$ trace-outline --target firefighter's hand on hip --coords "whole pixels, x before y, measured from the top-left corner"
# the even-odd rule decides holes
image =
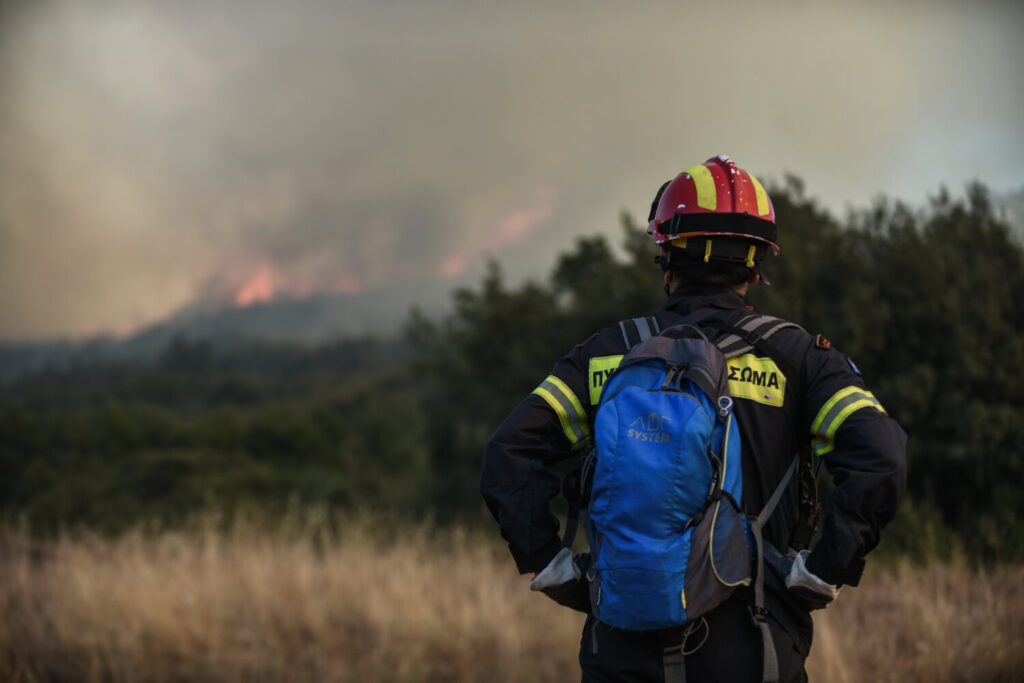
[[[581,567],[589,565],[589,556],[582,554],[574,557],[570,549],[562,548],[546,567],[534,577],[529,586],[530,590],[542,592],[557,603],[585,613],[589,612],[590,607],[588,586]]]
[[[802,550],[795,557],[785,582],[787,589],[802,600],[809,610],[823,609],[833,602],[839,593],[840,588],[826,582],[808,570],[805,563],[806,559],[809,554],[809,550]]]

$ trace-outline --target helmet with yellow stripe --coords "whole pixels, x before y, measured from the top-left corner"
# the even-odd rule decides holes
[[[760,183],[754,176],[740,168],[728,156],[716,156],[699,165],[690,167],[662,186],[651,206],[648,231],[656,243],[663,247],[665,254],[661,261],[663,267],[667,267],[672,247],[684,250],[689,257],[695,257],[705,262],[713,260],[741,263],[752,270],[770,248],[774,254],[779,252],[774,209],[770,199]]]

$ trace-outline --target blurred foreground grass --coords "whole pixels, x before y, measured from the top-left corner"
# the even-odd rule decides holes
[[[114,538],[77,534],[43,542],[11,528],[0,532],[0,681],[578,681],[576,658],[582,617],[531,593],[496,540],[462,531],[403,526],[372,519],[354,519],[334,530],[314,518],[226,524],[212,516],[183,531],[157,533],[141,530]],[[846,589],[835,606],[816,616],[816,638],[808,668],[813,681],[1009,681],[1024,678],[1024,567],[984,573],[938,565],[872,571],[859,589]]]

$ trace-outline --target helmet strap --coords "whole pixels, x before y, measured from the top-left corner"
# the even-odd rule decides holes
[[[655,256],[654,260],[661,267],[662,273],[667,271],[672,267],[671,258],[671,248],[664,246],[661,247],[661,254]]]

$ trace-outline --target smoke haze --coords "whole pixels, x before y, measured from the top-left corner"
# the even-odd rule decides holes
[[[709,3],[520,2],[503,4],[455,0],[276,3],[265,0],[155,2],[7,2],[0,13],[0,338],[17,339],[129,332],[188,306],[251,305],[281,297],[333,292],[351,297],[392,286],[414,304],[417,293],[477,280],[488,257],[498,259],[512,279],[542,275],[577,236],[603,232],[617,239],[619,211],[643,218],[658,184],[686,166],[723,152],[766,181],[794,171],[829,209],[863,206],[880,193],[920,203],[944,182],[955,191],[974,178],[1001,192],[1024,187],[1024,49],[1019,38],[1024,9],[1012,3],[736,2],[721,10]]]

